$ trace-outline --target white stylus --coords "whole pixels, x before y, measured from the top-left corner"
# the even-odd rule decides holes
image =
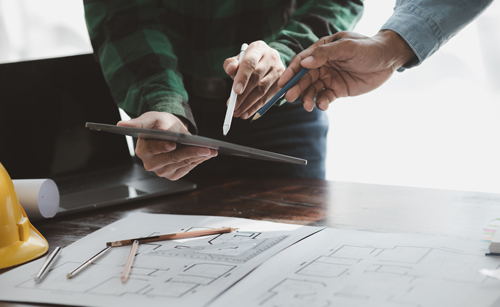
[[[236,103],[237,95],[232,87],[227,109],[223,127],[223,134],[226,135],[230,129],[231,124],[234,112],[235,105]],[[241,49],[238,61],[239,61],[240,63],[244,56],[245,50],[246,50],[248,46],[245,42],[241,47]]]

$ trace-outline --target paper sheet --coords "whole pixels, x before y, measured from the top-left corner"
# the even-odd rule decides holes
[[[50,179],[25,179],[23,180],[13,180],[14,187],[19,201],[26,212],[30,220],[36,220],[54,217],[58,211],[60,198],[59,191],[55,182]]]
[[[486,276],[500,280],[500,270],[498,269],[494,270],[482,269],[478,272]]]
[[[33,278],[43,262],[43,258],[0,275],[0,300],[106,307],[111,306],[204,306],[277,252],[299,240],[320,230],[322,228],[222,217],[140,214],[131,215],[124,219],[107,226],[64,248],[54,267],[39,284],[35,284]],[[104,248],[106,242],[132,238],[226,226],[239,228],[237,232],[187,239],[146,243],[140,245],[129,280],[123,284],[120,279],[131,246],[113,248],[107,254],[72,279],[66,279],[66,275],[77,266]]]
[[[500,258],[483,256],[488,244],[477,241],[446,237],[409,234],[391,234],[329,229],[325,229],[278,254],[258,268],[219,299],[214,302],[210,307],[238,306],[237,302],[245,302],[245,306],[273,307],[282,306],[306,307],[333,306],[361,307],[388,306],[394,307],[423,306],[429,307],[438,306],[489,306],[500,298],[500,281],[483,276],[477,272],[483,268],[500,268]]]

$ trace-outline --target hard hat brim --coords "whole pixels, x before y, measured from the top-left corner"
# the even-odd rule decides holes
[[[0,269],[2,269],[18,265],[29,261],[37,258],[41,256],[46,253],[49,247],[48,243],[46,240],[30,222],[30,235],[27,241],[19,241],[11,245],[0,248]],[[21,208],[22,212],[24,216],[27,216],[22,207]]]

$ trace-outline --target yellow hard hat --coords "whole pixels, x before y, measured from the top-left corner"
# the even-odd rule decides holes
[[[48,250],[48,243],[44,237],[38,232],[30,222],[24,210],[21,206],[19,202],[11,179],[3,165],[0,162],[0,269],[17,265],[31,260],[41,256]]]

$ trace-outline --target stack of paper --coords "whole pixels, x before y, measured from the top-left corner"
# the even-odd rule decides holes
[[[490,244],[489,247],[490,254],[500,254],[500,231],[497,231],[492,239]]]

